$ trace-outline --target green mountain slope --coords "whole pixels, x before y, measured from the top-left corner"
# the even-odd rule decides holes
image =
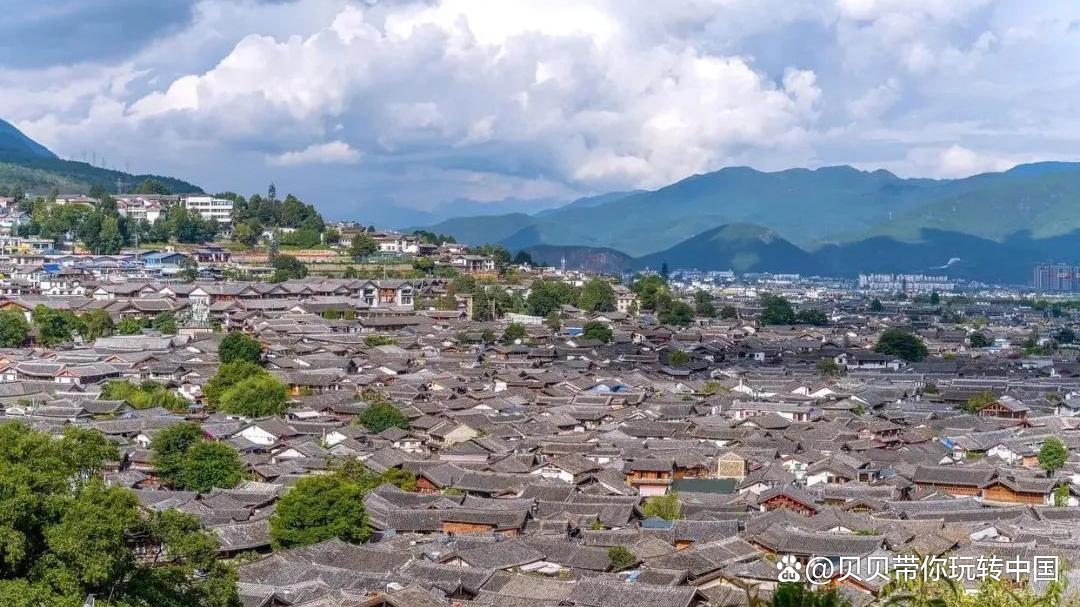
[[[809,251],[831,243],[855,242],[873,236],[890,236],[910,242],[918,239],[922,229],[942,229],[1000,240],[1019,230],[1028,230],[1036,237],[1064,234],[1080,226],[1080,163],[1042,163],[1022,166],[1003,173],[989,173],[956,180],[904,179],[885,171],[865,172],[847,166],[763,172],[739,166],[692,177],[658,190],[614,195],[609,200],[601,197],[533,215],[519,214],[448,220],[428,229],[472,242],[501,242],[512,249],[543,245],[586,246],[616,249],[638,257],[661,251],[720,225],[751,224],[760,226]]]
[[[814,265],[808,253],[766,228],[749,224],[730,224],[711,229],[663,251],[637,258],[638,267],[660,268],[663,263],[673,268],[729,269],[739,272],[752,272],[763,271],[800,273],[813,271]]]
[[[867,231],[865,235],[886,235],[908,240],[916,238],[925,227],[968,234],[1000,241],[1019,231],[1028,231],[1035,239],[1066,234],[1080,228],[1080,171],[1077,166],[1048,162],[1046,168],[1035,165],[1025,165],[994,178],[987,186],[945,197],[901,214],[891,221],[880,224]]]
[[[54,189],[61,193],[85,193],[95,184],[115,193],[117,180],[125,183],[127,188],[133,188],[146,179],[154,179],[162,183],[174,193],[202,193],[201,188],[185,181],[170,177],[150,174],[132,174],[93,166],[87,163],[60,159],[48,149],[29,138],[8,122],[0,120],[0,191],[11,191],[16,188],[32,193],[45,194]]]
[[[0,119],[0,155],[10,155],[14,157],[35,158],[56,158],[55,154],[25,135],[10,123]]]

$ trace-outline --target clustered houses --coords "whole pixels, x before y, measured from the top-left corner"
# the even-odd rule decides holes
[[[222,557],[258,553],[237,566],[244,605],[296,607],[554,605],[601,607],[745,605],[747,586],[766,597],[776,586],[778,557],[852,559],[914,552],[929,557],[981,554],[1060,556],[1072,568],[1079,563],[1080,510],[1059,505],[1077,505],[1080,459],[1073,455],[1051,475],[1039,468],[1038,451],[1049,438],[1058,438],[1074,453],[1080,444],[1080,366],[1070,353],[1031,359],[1013,352],[971,352],[954,324],[864,314],[866,301],[836,302],[835,320],[826,327],[758,327],[748,306],[739,307],[742,318],[699,320],[688,327],[663,326],[623,312],[586,313],[564,305],[560,332],[531,323],[521,344],[494,343],[477,336],[504,332],[506,322],[471,322],[464,313],[422,309],[416,299],[445,292],[439,280],[306,279],[275,284],[248,282],[162,282],[86,283],[77,295],[4,295],[0,308],[29,312],[37,304],[77,311],[104,310],[116,320],[172,313],[182,320],[179,335],[111,336],[58,349],[0,349],[0,409],[5,417],[57,432],[71,425],[97,429],[121,446],[123,457],[107,474],[109,482],[131,488],[146,508],[177,508],[198,516],[218,537]],[[384,484],[363,498],[374,537],[360,546],[333,540],[298,549],[271,551],[268,521],[278,499],[297,479],[354,459],[379,474],[396,468],[416,476],[415,491]],[[253,335],[266,347],[265,368],[288,386],[292,405],[281,417],[248,419],[206,411],[201,390],[217,370],[221,332],[210,332],[211,324]],[[206,436],[238,450],[250,476],[239,487],[200,494],[172,490],[159,484],[147,449],[156,431],[185,418],[200,423]],[[190,401],[190,411],[179,413],[101,399],[101,386],[110,379],[161,382]],[[913,364],[868,349],[884,327],[901,324],[915,328],[935,355]],[[353,421],[368,408],[372,393],[391,402],[408,418],[407,426],[373,433]],[[856,606],[872,601],[882,584],[838,574],[833,581]],[[1006,341],[1047,320],[1018,314],[982,329]],[[650,499],[674,495],[680,513],[675,521],[652,517]],[[614,332],[610,344],[580,337],[580,328],[588,321],[606,322]],[[626,571],[614,571],[609,549],[629,549],[635,563]],[[822,359],[847,370],[843,375],[823,375]],[[979,410],[960,407],[975,395],[983,395]],[[675,350],[687,353],[686,365],[669,364]]]

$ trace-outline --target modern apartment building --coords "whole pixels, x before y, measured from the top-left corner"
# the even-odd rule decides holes
[[[209,196],[186,196],[181,199],[182,204],[190,211],[199,213],[205,219],[210,219],[215,220],[221,223],[229,223],[232,219],[233,203],[231,200],[216,198]]]
[[[1036,291],[1045,293],[1058,292],[1075,292],[1080,290],[1080,282],[1077,278],[1080,267],[1072,264],[1050,263],[1036,265],[1034,269],[1033,284]]]

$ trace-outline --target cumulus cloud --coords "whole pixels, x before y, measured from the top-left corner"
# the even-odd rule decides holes
[[[566,197],[615,189],[661,186],[686,176],[738,163],[765,168],[846,163],[945,177],[1001,168],[1019,159],[1070,156],[1080,125],[1067,101],[1080,93],[1080,70],[1065,59],[1080,50],[1074,28],[1080,9],[1064,0],[1020,7],[998,0],[759,0],[676,0],[660,3],[637,0],[403,0],[375,2],[348,0],[198,0],[176,17],[139,51],[86,58],[92,63],[41,68],[0,66],[0,114],[67,157],[89,149],[118,160],[129,158],[142,170],[178,174],[210,189],[264,188],[284,167],[305,166],[305,171],[289,171],[293,189],[327,208],[360,198],[420,206],[461,197],[492,201],[501,196]],[[345,166],[359,161],[363,149],[364,172]]]
[[[361,157],[361,153],[342,141],[333,141],[328,143],[313,144],[303,149],[285,152],[277,155],[268,157],[267,163],[272,166],[293,166],[315,164],[353,164],[359,161]]]
[[[927,176],[950,178],[965,177],[981,173],[1009,170],[1020,162],[993,152],[979,151],[955,144],[946,147],[934,148],[915,148],[908,153],[908,160],[918,173]]]
[[[244,39],[211,70],[178,78],[164,90],[149,94],[131,104],[130,114],[136,121],[178,114],[182,120],[211,123],[234,137],[250,136],[266,127],[258,121],[235,121],[239,111],[280,120],[282,116],[316,134],[332,122],[345,122],[345,130],[391,155],[418,148],[452,150],[492,141],[503,142],[501,153],[515,153],[547,174],[594,187],[658,186],[692,173],[718,168],[729,151],[738,146],[772,146],[800,138],[820,96],[813,71],[792,68],[777,82],[756,70],[745,57],[713,55],[687,46],[641,46],[613,16],[581,3],[539,3],[521,0],[507,0],[496,5],[449,1],[434,6],[410,7],[376,22],[360,7],[345,7],[325,29],[308,36],[280,40],[255,34]],[[393,82],[403,74],[411,76],[403,86]]]

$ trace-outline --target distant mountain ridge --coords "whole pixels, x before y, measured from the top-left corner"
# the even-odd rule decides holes
[[[0,157],[8,156],[13,157],[42,158],[56,159],[58,157],[45,147],[28,137],[7,121],[0,119]]]
[[[648,269],[656,270],[665,264],[671,268],[707,270],[733,270],[739,272],[777,272],[852,277],[859,273],[921,273],[997,283],[1025,284],[1030,280],[1033,264],[1050,259],[1074,259],[1080,249],[1080,230],[1050,238],[1036,239],[1026,232],[1014,233],[1001,242],[961,233],[929,229],[923,230],[918,241],[909,242],[886,236],[873,237],[854,242],[828,245],[813,251],[803,250],[764,227],[738,224],[713,228],[666,250],[635,258],[610,249],[549,245],[540,245],[525,248],[538,263],[557,266],[563,258],[569,268],[605,273],[618,273]]]
[[[53,188],[62,193],[86,193],[93,185],[98,185],[111,192],[115,191],[117,181],[125,183],[130,189],[147,179],[154,179],[162,183],[174,193],[201,193],[202,189],[195,185],[172,177],[149,174],[134,174],[97,167],[84,162],[63,160],[45,147],[27,136],[10,123],[0,119],[0,187],[9,191],[17,187],[27,192],[44,193]]]
[[[901,178],[885,170],[865,171],[846,166],[764,172],[745,167],[734,167],[691,177],[654,191],[619,193],[585,199],[543,213],[463,217],[441,222],[427,229],[452,235],[465,242],[499,243],[513,250],[540,247],[587,247],[623,252],[637,264],[667,261],[670,267],[752,267],[762,271],[803,267],[805,271],[825,273],[830,267],[848,274],[856,261],[867,268],[881,266],[867,257],[850,263],[835,258],[839,251],[913,255],[908,261],[891,265],[898,271],[922,271],[932,257],[939,266],[952,257],[941,233],[965,243],[972,258],[953,269],[975,272],[1000,253],[1020,246],[1017,260],[1058,251],[1069,259],[1080,256],[1080,250],[1061,250],[1056,244],[1080,231],[1080,163],[1048,162],[1022,165],[1005,172],[981,174],[961,179]],[[1015,268],[1009,272],[1012,279],[1019,277]]]

